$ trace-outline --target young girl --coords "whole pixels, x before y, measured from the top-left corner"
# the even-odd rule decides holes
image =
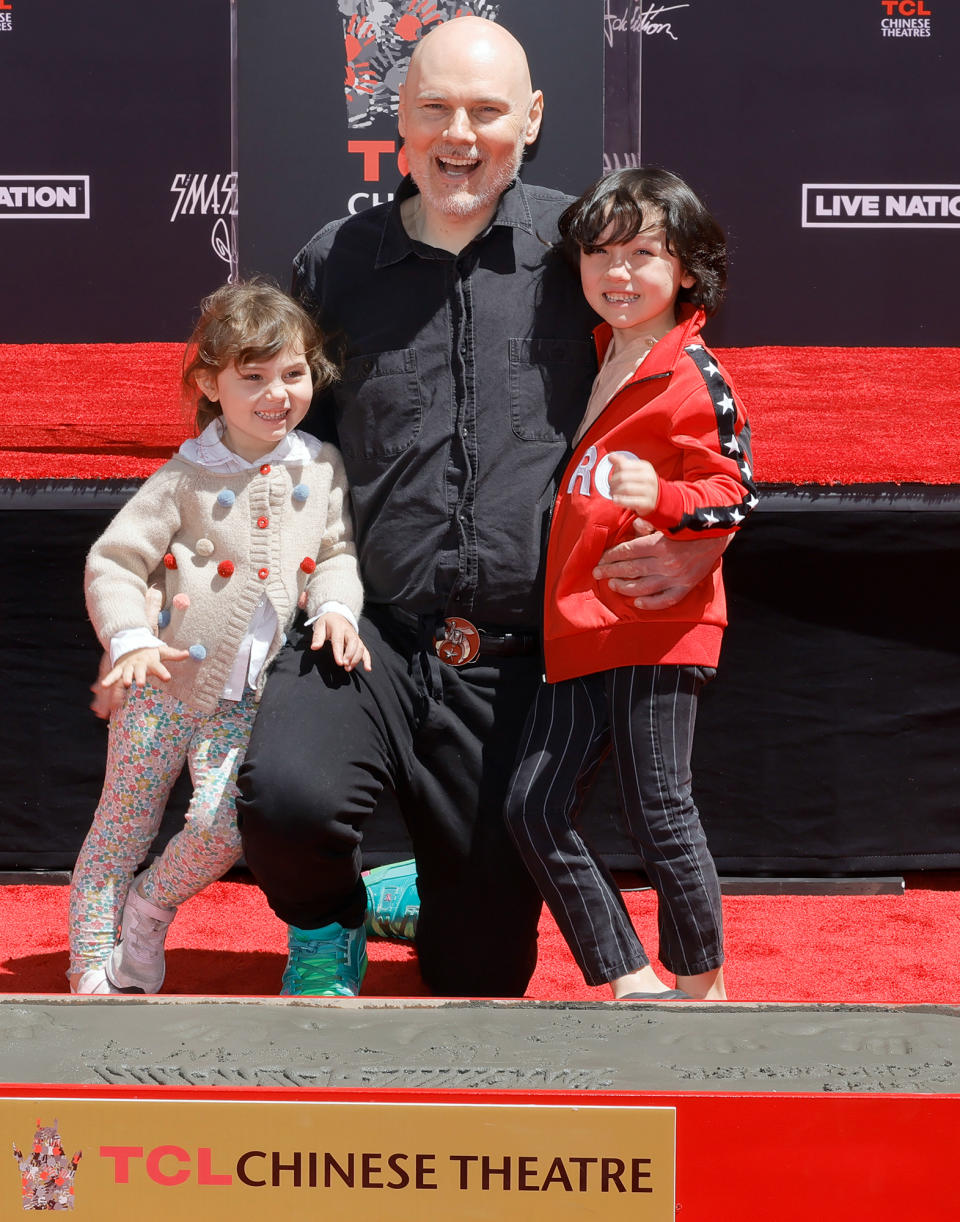
[[[559,232],[579,263],[584,296],[604,321],[595,334],[601,366],[557,496],[547,554],[544,636],[546,678],[529,717],[506,805],[506,820],[589,985],[609,983],[615,998],[723,998],[722,912],[717,875],[691,794],[690,754],[698,694],[716,666],[726,615],[719,565],[675,607],[646,611],[599,579],[595,567],[604,550],[648,528],[687,540],[736,530],[756,503],[751,477],[748,424],[728,376],[699,338],[704,317],[717,309],[725,283],[726,255],[723,233],[689,186],[668,171],[646,168],[610,173],[563,214]],[[629,833],[659,898],[660,959],[676,975],[677,989],[670,989],[658,978],[634,930],[610,871],[577,831],[576,821],[584,791],[612,744]]]
[[[235,782],[267,671],[299,604],[314,620],[312,648],[328,645],[344,670],[371,663],[356,628],[362,600],[342,459],[335,449],[296,429],[309,408],[314,391],[336,377],[312,320],[289,297],[268,284],[226,285],[207,298],[184,359],[183,384],[196,409],[197,436],[145,482],[90,550],[85,579],[88,613],[113,665],[101,682],[105,688],[124,684],[127,697],[111,717],[104,791],[74,870],[70,898],[71,990],[78,993],[157,992],[164,978],[164,938],[179,905],[222,875],[241,855],[234,810]],[[130,882],[156,834],[168,796],[186,758],[195,787],[185,826],[149,869]],[[162,609],[151,614],[154,587],[161,587]]]

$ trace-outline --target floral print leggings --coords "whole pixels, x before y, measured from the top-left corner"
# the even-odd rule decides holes
[[[221,699],[212,713],[199,712],[148,684],[131,688],[122,706],[111,716],[105,781],[101,798],[74,868],[70,893],[70,974],[101,966],[108,959],[118,936],[122,912],[131,881],[157,833],[171,789],[187,760],[194,788],[184,827],[170,842],[137,885],[146,899],[161,907],[174,908],[223,875],[242,855],[235,814],[236,778],[250,735],[256,708],[251,692],[238,701]]]

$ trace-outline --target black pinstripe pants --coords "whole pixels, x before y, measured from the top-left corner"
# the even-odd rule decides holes
[[[714,969],[723,963],[722,914],[718,877],[691,793],[690,755],[699,691],[714,671],[696,666],[659,665],[620,668],[541,687],[527,721],[505,807],[506,823],[589,985],[600,985],[647,965],[649,960],[631,922],[611,873],[575,826],[584,796],[603,757],[613,748],[627,832],[658,895],[659,958],[673,973],[694,974]]]

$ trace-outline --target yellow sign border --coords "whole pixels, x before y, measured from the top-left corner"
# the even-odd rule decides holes
[[[21,1184],[13,1159],[0,1179],[0,1216],[20,1207],[27,1191],[59,1193],[60,1208],[103,1222],[127,1220],[134,1209],[139,1222],[168,1222],[172,1209],[215,1222],[282,1216],[311,1218],[349,1216],[356,1222],[380,1222],[387,1207],[397,1222],[488,1221],[561,1222],[565,1219],[630,1218],[631,1222],[664,1222],[675,1217],[676,1115],[675,1107],[505,1101],[276,1099],[204,1097],[94,1098],[65,1093],[0,1098],[0,1130],[20,1151]]]

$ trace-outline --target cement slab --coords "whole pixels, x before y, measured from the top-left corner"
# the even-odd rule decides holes
[[[61,998],[46,996],[7,997],[0,1002],[0,1081],[15,1083],[228,1087],[449,1088],[456,1089],[952,1093],[960,1090],[960,1006],[863,1006],[849,1005],[494,1002],[371,999]]]

